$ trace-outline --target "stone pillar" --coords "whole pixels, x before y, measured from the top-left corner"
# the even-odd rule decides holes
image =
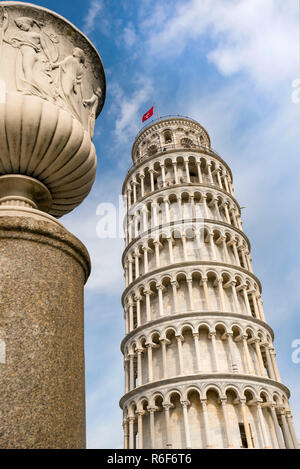
[[[254,374],[254,370],[248,346],[248,337],[247,335],[243,335],[242,338],[243,344],[247,367],[247,372],[250,374]]]
[[[299,445],[297,436],[295,431],[292,414],[288,411],[286,414],[286,416],[288,427],[290,431],[291,436],[294,444],[294,448],[297,449],[299,449]]]
[[[153,380],[153,372],[152,355],[152,344],[150,343],[148,344],[146,344],[148,359],[148,382],[154,381]]]
[[[229,213],[228,205],[229,204],[225,202],[224,205],[225,214],[227,223],[230,224],[231,224],[231,221]]]
[[[142,386],[142,359],[141,354],[143,353],[144,349],[142,348],[136,350],[137,356],[137,372],[138,386]]]
[[[150,296],[152,293],[153,292],[149,289],[144,291],[146,299],[146,318],[147,322],[151,321],[151,309]]]
[[[272,363],[270,354],[269,349],[269,345],[266,343],[264,346],[267,362],[269,375],[271,379],[276,380],[273,368],[273,364]]]
[[[262,434],[263,438],[263,442],[264,446],[265,449],[269,449],[270,447],[269,439],[267,433],[266,425],[262,410],[262,406],[261,402],[257,402],[257,406],[258,418]]]
[[[261,319],[260,316],[257,304],[257,299],[255,291],[251,291],[252,300],[254,308],[255,316],[256,318]]]
[[[229,190],[228,180],[228,177],[226,173],[224,176],[224,178],[225,188],[227,192],[231,192]]]
[[[207,311],[211,310],[210,309],[210,300],[208,288],[207,282],[208,282],[207,278],[202,278],[203,287],[204,291],[205,300]]]
[[[273,346],[272,348],[271,346],[270,351],[270,355],[274,371],[275,375],[277,381],[281,382],[281,380],[277,364],[276,359],[276,354]]]
[[[205,435],[206,447],[208,449],[212,447],[211,444],[210,433],[208,417],[207,410],[207,400],[205,399],[201,399],[202,409],[204,424],[204,431]]]
[[[167,378],[167,353],[166,346],[171,342],[167,339],[161,339],[162,355],[163,373],[163,377],[164,379]]]
[[[172,237],[168,237],[167,239],[168,243],[169,253],[170,264],[173,264],[174,263],[173,248],[173,241]]]
[[[275,404],[271,404],[270,408],[274,425],[277,439],[278,445],[280,449],[284,449],[284,444],[282,438],[282,436],[275,408]]]
[[[135,417],[132,416],[128,418],[129,424],[129,449],[135,449],[135,444],[134,427]]]
[[[154,184],[154,169],[152,168],[149,169],[150,177],[150,188],[151,192],[154,192],[155,189]]]
[[[223,249],[225,256],[225,261],[226,263],[230,263],[230,261],[227,245],[226,241],[226,237],[224,236],[221,237],[223,248]]]
[[[260,311],[260,316],[262,321],[266,322],[266,320],[263,308],[263,303],[261,298],[259,297],[257,300],[259,309]]]
[[[174,176],[175,184],[178,184],[177,166],[177,162],[175,160],[172,164],[173,166]]]
[[[137,190],[136,192],[137,181],[135,180],[132,181],[133,187],[133,204],[135,204],[137,200]]]
[[[138,278],[140,274],[139,273],[139,264],[140,252],[139,254],[138,250],[135,250],[134,254],[132,255],[134,255],[135,263],[135,279],[137,279]]]
[[[251,315],[252,317],[252,314],[249,301],[248,296],[246,289],[246,286],[243,286],[243,291],[244,299],[248,315]]]
[[[163,405],[165,412],[165,418],[166,436],[166,448],[172,449],[171,437],[170,433],[171,435],[170,429],[171,431],[170,424],[170,420],[169,409],[173,406],[170,404],[163,404]]]
[[[151,448],[154,449],[155,447],[155,426],[154,413],[156,409],[155,407],[148,407],[148,409],[150,416],[150,430]]]
[[[160,245],[159,240],[154,240],[153,243],[155,247],[155,254],[156,264],[156,268],[159,268],[160,266],[160,258],[159,249]]]
[[[240,261],[238,254],[236,241],[232,242],[232,245],[235,258],[236,262],[238,266],[241,266]]]
[[[211,170],[211,163],[207,163],[207,167],[209,179],[209,183],[212,185],[214,185],[214,183]]]
[[[192,283],[192,278],[187,278],[188,293],[189,297],[189,305],[191,312],[194,308],[193,298]]]
[[[132,331],[134,327],[133,314],[133,303],[131,300],[129,303],[129,331]]]
[[[195,346],[196,359],[197,367],[197,371],[200,371],[201,367],[200,351],[199,348],[199,334],[197,333],[193,333],[194,342]]]
[[[148,273],[148,253],[149,249],[147,245],[145,244],[142,248],[144,252],[144,274]]]
[[[260,347],[260,343],[259,339],[255,339],[254,343],[255,343],[256,352],[258,359],[261,376],[265,377],[266,376],[266,372],[264,366],[263,360]]]
[[[227,441],[227,448],[233,448],[233,444],[232,439],[230,426],[227,409],[227,400],[226,398],[222,398],[221,400],[221,404],[224,422],[225,424],[225,429]]]
[[[173,297],[174,312],[176,313],[178,311],[178,307],[177,290],[177,281],[175,280],[176,281],[171,281]]]
[[[208,214],[207,201],[207,196],[203,195],[202,197],[204,209],[204,218],[208,218]]]
[[[129,353],[129,386],[130,390],[133,390],[135,387],[134,367],[134,353]]]
[[[163,163],[160,164],[161,170],[162,179],[163,187],[167,186],[166,185],[165,171],[165,167]]]
[[[214,244],[214,240],[213,239],[214,235],[215,234],[211,233],[209,235],[210,246],[212,255],[212,260],[216,260],[217,258]]]
[[[242,399],[240,401],[241,403],[241,407],[243,420],[245,431],[247,441],[247,445],[249,449],[254,447],[253,446],[250,430],[247,413],[247,409],[246,400]]]
[[[128,423],[128,419],[124,419],[123,422],[124,441],[124,449],[128,449],[129,447],[129,432]]]
[[[216,173],[217,175],[218,183],[221,189],[223,189],[223,187],[220,174],[220,169],[218,169]]]
[[[217,333],[213,332],[209,334],[209,338],[211,339],[212,343],[213,360],[214,364],[214,371],[217,372],[219,371],[218,357],[217,353],[216,342],[216,334]]]
[[[129,284],[132,283],[133,279],[133,260],[131,256],[128,256],[128,262],[129,278]]]
[[[189,163],[188,159],[184,159],[185,168],[186,178],[186,182],[189,183],[190,183],[190,176],[189,167]]]
[[[200,184],[204,183],[203,182],[201,170],[201,162],[199,161],[196,162],[197,167],[198,179]]]
[[[145,411],[137,411],[136,413],[138,416],[138,449],[143,449],[143,416],[145,413]]]
[[[234,281],[231,282],[232,291],[234,302],[234,303],[236,310],[235,312],[239,312],[240,308],[240,307],[237,295],[236,286],[236,282]]]
[[[186,240],[186,235],[183,233],[182,232],[181,239],[182,239],[183,253],[184,258],[183,260],[185,263],[188,259],[187,251]]]
[[[285,443],[287,449],[292,449],[294,448],[294,444],[290,433],[286,418],[285,411],[283,408],[280,415],[281,415],[282,427],[283,435]]]
[[[144,197],[145,193],[144,188],[144,180],[145,176],[144,174],[140,174],[141,188],[141,197]]]
[[[163,294],[164,286],[161,284],[157,284],[156,286],[158,293],[159,312],[159,315],[162,316],[164,315],[163,306]]]
[[[233,373],[237,373],[238,371],[238,366],[236,356],[236,354],[233,347],[233,333],[227,333],[229,349],[230,350],[230,354],[232,367],[232,371]]]
[[[184,423],[185,436],[186,444],[186,449],[190,449],[191,447],[191,443],[189,426],[188,417],[187,406],[188,408],[189,402],[187,401],[181,401],[183,411]]]
[[[128,363],[129,361],[127,357],[124,357],[124,366],[125,382],[125,391],[126,393],[129,392],[129,384],[128,367]]]
[[[85,446],[85,400],[84,355],[83,292],[83,287],[89,273],[90,263],[88,253],[82,244],[56,221],[38,216],[3,216],[0,210],[0,259],[5,260],[5,267],[0,270],[1,288],[1,327],[5,332],[6,354],[6,362],[1,368],[0,393],[6,396],[1,402],[1,431],[0,448],[81,448]]]
[[[180,375],[184,374],[183,373],[183,365],[182,348],[182,340],[183,340],[182,336],[176,336],[178,349],[178,355],[179,363]]]
[[[136,305],[136,310],[137,326],[138,328],[141,324],[141,310],[140,303],[142,298],[141,295],[137,294],[135,297]]]
[[[221,217],[218,204],[218,200],[216,198],[213,200],[214,208],[215,206],[216,218],[217,220],[221,220]]]
[[[221,306],[221,311],[224,312],[225,312],[225,302],[223,286],[223,278],[221,277],[217,280],[218,283],[218,287],[219,295]]]

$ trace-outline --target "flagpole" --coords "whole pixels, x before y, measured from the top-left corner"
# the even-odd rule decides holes
[[[157,108],[156,102],[154,102],[154,106],[156,111],[157,118],[159,121],[159,116]]]

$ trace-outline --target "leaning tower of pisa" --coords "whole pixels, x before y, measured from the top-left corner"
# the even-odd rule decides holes
[[[250,253],[250,243],[242,228],[240,207],[234,195],[231,170],[222,158],[211,148],[209,135],[204,128],[192,119],[178,116],[162,118],[149,124],[137,135],[132,148],[133,165],[128,172],[123,187],[127,202],[126,229],[126,246],[123,256],[126,284],[122,299],[126,329],[121,348],[124,355],[125,393],[120,402],[123,412],[124,448],[297,448],[298,444],[289,404],[289,390],[281,381],[275,358],[273,331],[266,321],[261,298],[261,284],[253,271]]]

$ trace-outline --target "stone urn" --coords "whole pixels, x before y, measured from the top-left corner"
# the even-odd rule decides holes
[[[57,217],[64,215],[80,204],[90,191],[95,178],[97,160],[94,146],[92,142],[95,119],[101,111],[105,97],[105,76],[100,56],[88,39],[76,28],[62,17],[46,9],[21,2],[1,2],[0,9],[0,205],[20,205],[34,207]]]
[[[85,448],[85,402],[83,288],[90,271],[89,254],[81,242],[65,229],[57,219],[77,207],[89,193],[95,178],[97,161],[93,139],[95,120],[101,111],[105,98],[105,76],[100,56],[88,39],[73,25],[57,14],[32,4],[1,1],[0,6],[0,422],[0,448]]]

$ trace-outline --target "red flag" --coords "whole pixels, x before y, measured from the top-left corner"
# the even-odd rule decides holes
[[[142,122],[146,121],[149,118],[153,115],[153,111],[154,107],[153,105],[152,108],[147,111],[143,116],[142,118]]]

